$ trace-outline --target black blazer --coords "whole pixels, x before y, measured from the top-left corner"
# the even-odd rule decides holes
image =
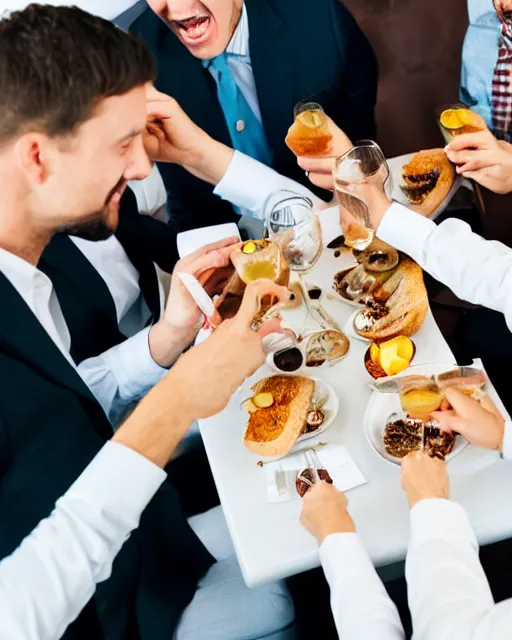
[[[71,485],[111,435],[111,427],[103,411],[77,373],[64,357],[11,284],[0,273],[0,295],[3,311],[0,315],[0,478],[0,558],[10,555],[39,522],[50,514],[56,501]],[[199,579],[214,561],[184,519],[177,495],[170,482],[165,482],[143,514],[139,528],[125,544],[114,562],[111,579],[99,585],[95,596],[64,637],[69,640],[81,638],[115,640],[138,637],[144,640],[169,640],[184,609],[193,597]]]
[[[126,337],[119,331],[114,301],[104,280],[84,255],[66,234],[58,234],[52,240],[43,253],[38,267],[49,276],[52,281],[70,332],[71,340],[71,355],[77,364],[88,358],[97,356],[112,347],[124,341]],[[127,253],[128,257],[139,273],[139,283],[141,291],[151,312],[151,322],[160,318],[160,305],[158,279],[154,264],[171,273],[178,258],[175,232],[172,227],[146,216],[139,215],[135,196],[131,190],[127,189],[121,202],[119,226],[115,235]]]
[[[353,141],[375,137],[374,110],[377,86],[377,63],[371,47],[349,12],[336,0],[245,0],[248,14],[250,35],[250,54],[265,131],[273,154],[273,166],[278,172],[312,188],[284,141],[288,128],[292,122],[294,105],[305,97],[318,102]],[[214,138],[231,146],[230,136],[217,98],[215,82],[200,60],[193,57],[168,27],[148,8],[131,26],[131,31],[140,34],[157,58],[158,64],[157,88],[177,99],[189,116]],[[176,165],[159,164],[160,170],[169,194],[171,215],[182,230],[237,220],[232,207],[212,194],[213,188]],[[328,194],[318,189],[319,196]]]

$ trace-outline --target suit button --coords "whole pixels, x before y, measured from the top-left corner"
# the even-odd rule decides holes
[[[236,123],[236,131],[239,132],[240,132],[244,131],[245,127],[245,122],[242,120],[238,120]]]

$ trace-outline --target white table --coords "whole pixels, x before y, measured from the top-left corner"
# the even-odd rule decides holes
[[[259,458],[245,449],[242,442],[246,419],[239,403],[247,396],[241,392],[234,396],[229,405],[221,414],[199,423],[201,432],[226,518],[245,581],[250,588],[319,566],[317,542],[299,525],[300,501],[272,504],[267,502],[264,472],[257,464]],[[401,489],[399,467],[383,460],[370,446],[363,431],[363,420],[366,406],[371,393],[368,387],[370,379],[364,366],[363,357],[367,344],[352,339],[349,356],[334,368],[316,369],[313,374],[329,383],[337,393],[340,401],[340,411],[334,424],[318,438],[322,441],[345,444],[369,482],[349,492],[350,511],[366,547],[375,565],[383,566],[405,559],[409,532],[407,499]],[[512,537],[512,462],[503,461],[493,452],[468,447],[449,463],[452,485],[452,497],[466,508],[480,542],[484,544]],[[414,338],[417,348],[414,364],[434,362],[453,362],[453,356],[430,313],[421,330]],[[354,309],[340,302],[328,308],[343,327]],[[253,382],[271,373],[266,365],[253,376]],[[326,265],[322,259],[315,271],[326,271]],[[332,228],[323,235],[328,240],[334,236]],[[321,280],[312,271],[311,280]]]

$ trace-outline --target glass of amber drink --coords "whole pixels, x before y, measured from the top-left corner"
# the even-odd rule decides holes
[[[442,394],[435,383],[429,378],[421,376],[409,376],[402,381],[400,392],[400,399],[402,408],[407,414],[411,418],[424,421],[428,421],[431,413],[440,409],[442,404],[443,398]]]
[[[438,122],[444,138],[447,144],[456,136],[471,133],[482,131],[487,128],[484,119],[465,105],[461,104],[444,105],[438,109]]]
[[[301,101],[294,107],[294,122],[288,131],[285,141],[287,145],[296,156],[314,156],[327,154],[332,137],[327,117],[321,105],[313,102]]]

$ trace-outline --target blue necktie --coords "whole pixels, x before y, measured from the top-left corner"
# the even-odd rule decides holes
[[[204,63],[205,68],[212,67],[216,73],[214,75],[217,85],[217,94],[229,131],[233,147],[237,150],[269,166],[272,161],[270,152],[263,127],[250,107],[236,83],[227,61],[227,54],[225,53]]]

